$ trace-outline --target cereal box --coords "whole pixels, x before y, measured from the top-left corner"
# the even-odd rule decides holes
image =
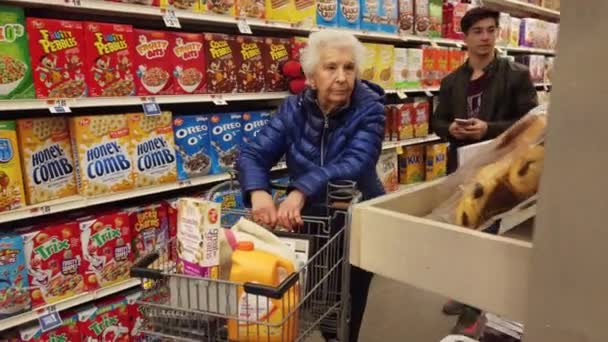
[[[184,115],[174,117],[173,123],[176,151],[176,160],[178,179],[181,180],[207,175],[211,170],[211,163],[210,154],[211,145],[209,116],[205,115]]]
[[[240,57],[236,47],[235,37],[227,35],[206,33],[204,34],[205,40],[204,47],[206,55],[205,55],[207,82],[208,92],[212,94],[233,93],[237,91],[237,66],[240,65]]]
[[[200,0],[202,1],[196,0],[152,0],[155,6],[166,7],[172,7],[177,9],[196,12],[203,13],[207,11],[206,0]],[[140,2],[146,2],[151,0],[134,0]],[[122,0],[123,3],[126,0]]]
[[[79,329],[83,340],[88,341],[98,341],[129,342],[130,340],[129,328],[131,325],[131,319],[129,313],[128,302],[124,297],[120,296],[101,302],[82,310],[78,313]]]
[[[32,71],[30,64],[29,50],[25,25],[25,16],[22,8],[0,5],[0,99],[19,99],[34,98],[35,94],[32,77]]]
[[[380,13],[381,0],[360,0],[360,6],[361,16],[360,29],[368,31],[379,31]]]
[[[90,82],[89,87],[89,96],[127,96],[135,94],[133,55],[132,50],[134,45],[133,36],[133,29],[131,25],[123,25],[107,23],[87,22],[84,25],[86,52],[86,71]]]
[[[501,45],[504,46],[508,45],[510,39],[510,35],[511,17],[508,13],[500,13],[499,22],[499,32],[497,42],[496,40],[497,45]]]
[[[523,18],[520,25],[519,42],[520,46],[530,47],[534,47],[534,42],[536,31],[537,24],[538,20],[531,18]]]
[[[462,18],[471,7],[471,4],[461,3],[452,3],[448,2],[444,4],[443,19],[443,37],[445,38],[456,39],[460,40],[464,38],[464,34],[461,30],[461,22]]]
[[[412,146],[407,146],[403,154],[399,156],[399,163],[400,173],[399,178],[400,184],[411,184],[421,182],[425,180],[425,145],[414,145]]]
[[[17,119],[17,127],[19,139],[19,149],[23,164],[25,189],[28,204],[35,204],[77,194],[75,171],[67,117],[49,117],[47,118],[25,119]]]
[[[237,0],[206,0],[207,4],[207,12],[232,16],[235,16],[236,12],[235,2],[239,1]],[[247,8],[247,5],[243,6]],[[259,12],[254,12],[257,13]]]
[[[292,0],[265,0],[266,15],[266,19],[271,21],[286,22],[291,22],[293,19],[293,14],[295,11],[295,2]]]
[[[239,113],[228,113],[224,114],[215,114],[210,117],[211,125],[211,147],[212,173],[214,174],[226,172],[232,168],[237,158],[242,139],[242,115]]]
[[[292,49],[291,51],[292,59],[297,60],[295,61],[300,61],[301,55],[301,50],[305,48],[307,44],[308,39],[304,37],[293,37],[291,41],[291,45]]]
[[[295,10],[291,14],[291,21],[300,27],[307,28],[311,28],[317,26],[316,15],[316,0],[295,0]]]
[[[379,20],[380,22],[379,27],[380,31],[391,33],[397,33],[398,9],[398,0],[380,0],[380,16]]]
[[[426,146],[426,175],[425,179],[428,181],[434,180],[442,177],[446,175],[447,163],[447,144],[443,143],[436,144],[431,144]]]
[[[20,337],[22,342],[66,342],[81,341],[81,335],[78,326],[78,316],[72,312],[63,312],[60,314],[62,321],[62,325],[49,331],[43,332],[41,327],[39,324],[28,326],[20,330]]]
[[[260,130],[268,124],[271,118],[271,113],[266,111],[256,111],[254,112],[247,112],[243,113],[242,118],[242,138],[243,144],[250,144],[256,137]]]
[[[438,38],[442,36],[442,29],[443,7],[443,0],[429,0],[429,17],[430,27],[428,31],[429,37],[434,38]]]
[[[393,140],[394,128],[394,120],[395,116],[394,114],[395,110],[395,106],[391,105],[385,105],[384,109],[385,121],[385,132],[384,139],[385,141],[389,141]]]
[[[439,49],[431,47],[424,47],[422,50],[422,87],[431,87],[437,84],[437,64],[437,53]]]
[[[423,65],[423,49],[409,48],[407,51],[407,73],[405,79],[405,89],[417,89],[422,87]]]
[[[429,131],[430,104],[427,98],[416,98],[414,104],[414,137],[424,137],[428,135]]]
[[[132,208],[129,211],[129,218],[131,241],[134,262],[136,262],[146,255],[151,253],[161,246],[165,246],[169,237],[169,230],[166,205],[158,204],[153,204],[145,206]]]
[[[381,154],[377,164],[377,173],[382,184],[386,192],[393,192],[399,190],[398,173],[398,156],[396,150],[392,150],[388,151],[385,151]]]
[[[243,60],[237,73],[238,88],[238,92],[251,93],[263,92],[265,90],[266,78],[263,52],[264,47],[264,38],[259,37],[239,36],[236,39],[237,50]]]
[[[317,6],[317,17],[316,21],[318,26],[327,27],[337,27],[339,18],[338,20],[339,15],[338,4],[339,0],[316,0]]]
[[[144,318],[142,310],[145,306],[140,306],[137,301],[142,300],[143,293],[140,291],[136,291],[134,292],[128,293],[124,296],[127,302],[129,314],[131,318],[132,323],[130,327],[130,338],[131,342],[140,342],[149,341],[145,336],[142,330],[144,329]],[[148,293],[153,291],[150,290],[145,292]],[[160,303],[157,301],[152,301],[155,303]]]
[[[166,200],[162,203],[166,210],[167,214],[167,218],[169,239],[170,243],[173,243],[172,247],[175,247],[174,243],[177,235],[177,208],[178,198],[174,198]],[[170,260],[176,261],[176,248],[170,248]]]
[[[275,38],[265,37],[265,47],[263,50],[264,60],[267,66],[266,71],[266,89],[271,92],[288,90],[288,81],[281,71],[281,67],[283,63],[291,59],[290,53],[291,49],[290,40],[286,38]]]
[[[407,102],[399,105],[398,104],[395,123],[397,135],[397,140],[403,140],[410,139],[414,137],[415,114],[415,110],[414,103],[410,102]]]
[[[170,65],[174,68],[172,74],[174,85],[174,94],[201,94],[206,92],[205,63],[205,56],[203,47],[204,41],[202,34],[191,33],[173,32],[171,39],[175,40],[172,42],[171,56],[172,56]]]
[[[15,121],[0,121],[0,195],[0,212],[19,208],[25,205],[25,198],[21,167],[20,157],[18,149],[16,126]]]
[[[213,194],[210,200],[217,203],[221,203],[221,207],[224,212],[221,218],[221,225],[224,227],[231,227],[235,225],[240,219],[243,215],[227,213],[223,210],[239,209],[243,210],[245,207],[241,190],[236,188],[230,189],[226,189],[225,186],[222,190],[218,191],[212,191]]]
[[[377,57],[377,51],[378,53],[377,45],[372,43],[362,43],[365,49],[364,53],[363,60],[360,66],[360,71],[361,79],[372,81],[376,79],[379,68],[378,69],[376,65]]]
[[[133,185],[133,168],[131,158],[131,138],[126,114],[113,115],[78,116],[69,118],[70,132],[76,164],[76,174],[79,194],[86,196],[91,196],[132,189]]]
[[[406,85],[406,81],[408,72],[407,57],[407,49],[403,48],[395,48],[394,51],[393,78],[394,76],[394,89],[404,89]]]
[[[85,285],[83,277],[84,269],[78,223],[71,221],[42,227],[38,230],[23,233],[26,262],[28,269],[28,281],[30,285],[30,294],[33,307],[38,307],[46,304],[50,304],[85,292]]]
[[[414,0],[399,0],[398,4],[399,6],[399,32],[402,34],[406,34],[410,35],[414,33]]]
[[[265,0],[236,0],[236,5],[235,9],[237,17],[248,17],[255,18],[264,19],[266,14],[265,4]]]
[[[429,0],[415,0],[415,34],[422,36],[428,36],[431,26],[430,16],[429,9]]]
[[[131,239],[129,221],[129,215],[125,212],[119,211],[83,218],[78,221],[79,225],[85,274],[84,279],[87,290],[91,290],[112,285],[128,279],[133,256],[131,252]]]
[[[466,60],[466,52],[457,48],[453,48],[449,50],[448,57],[448,71],[451,72],[455,70],[464,64]]]
[[[435,76],[433,80],[433,86],[439,87],[442,79],[449,73],[449,49],[445,48],[439,48],[436,50],[435,61],[436,65],[435,66]]]
[[[172,74],[173,68],[171,54],[173,40],[170,33],[166,31],[155,31],[135,29],[133,32],[135,48],[134,58],[136,79],[136,92],[138,96],[159,95],[168,95],[173,94],[173,86],[174,84]]]
[[[518,47],[519,45],[520,37],[520,33],[521,19],[513,17],[511,17],[510,21],[511,21],[509,33],[510,33],[509,44],[509,46],[514,47]]]
[[[172,116],[171,112],[163,112],[159,115],[153,116],[148,116],[143,113],[127,114],[130,131],[133,145],[133,170],[135,186],[138,187],[175,182],[177,178],[175,148],[173,135]]]
[[[2,319],[30,310],[31,304],[28,288],[28,281],[23,240],[21,236],[15,236],[9,235],[7,236],[0,236],[0,319]]]
[[[36,97],[41,98],[73,98],[85,95],[87,89],[86,70],[81,59],[86,55],[82,22],[35,18],[29,17],[26,21],[29,43],[31,61]]]

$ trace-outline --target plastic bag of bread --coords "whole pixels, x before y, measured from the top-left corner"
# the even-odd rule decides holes
[[[541,174],[544,162],[544,141],[547,119],[546,107],[537,107],[489,144],[483,146],[474,158],[463,165],[454,173],[447,178],[442,185],[442,196],[447,199],[427,216],[432,219],[474,229],[487,227],[489,221],[494,221],[497,215],[504,213],[516,207],[537,193]]]

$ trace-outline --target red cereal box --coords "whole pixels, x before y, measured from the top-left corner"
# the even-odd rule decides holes
[[[135,65],[137,80],[136,79],[137,95],[141,96],[154,95],[168,95],[173,94],[173,79],[172,75],[173,69],[171,56],[172,44],[173,40],[170,32],[162,31],[155,31],[134,29],[135,50]]]
[[[109,286],[128,279],[132,260],[129,215],[125,212],[120,211],[79,219],[79,224],[85,274],[84,278],[87,290],[94,290],[100,287]]]
[[[89,96],[125,96],[134,95],[135,86],[134,82],[132,56],[131,50],[133,46],[133,30],[132,26],[106,23],[88,22],[84,22],[84,26],[86,50],[86,57],[87,61],[86,66],[90,81],[89,88]]]
[[[85,286],[83,278],[84,270],[80,239],[80,234],[77,222],[71,221],[43,227],[38,230],[30,231],[23,234],[26,254],[26,262],[28,270],[28,279],[31,287],[30,292],[33,308],[71,297],[84,292]]]
[[[132,324],[129,312],[128,302],[122,295],[111,299],[96,303],[95,305],[82,310],[78,313],[79,323],[79,327],[83,341],[95,341],[130,342],[130,328]]]
[[[206,92],[205,63],[205,56],[203,47],[204,39],[202,34],[174,32],[172,35],[173,42],[171,52],[172,59],[171,66],[174,68],[172,73],[174,81],[174,94],[201,94]]]
[[[132,323],[130,327],[130,337],[132,342],[141,342],[146,341],[145,336],[142,331],[143,327],[143,315],[141,311],[141,306],[136,302],[141,299],[142,295],[142,291],[137,291],[124,295],[127,302],[129,315]]]
[[[81,341],[79,328],[78,325],[78,315],[73,312],[62,312],[61,315],[62,321],[62,325],[49,331],[43,332],[40,325],[33,325],[20,330],[21,341],[26,342],[30,341],[41,342],[68,342]]]
[[[263,51],[265,62],[267,66],[266,89],[271,92],[282,91],[288,90],[288,81],[281,71],[282,64],[290,59],[291,45],[290,39],[286,38],[273,38],[267,37],[265,40],[265,47]]]
[[[205,42],[204,46],[205,50],[207,81],[208,92],[212,94],[229,93],[233,93],[237,91],[237,67],[240,63],[241,59],[236,47],[236,42],[233,36],[221,34],[216,34],[204,33]]]
[[[414,122],[414,137],[426,137],[429,133],[429,126],[430,108],[430,104],[427,98],[416,98],[414,104],[414,116],[413,114]]]
[[[175,247],[176,247],[177,225],[177,204],[178,198],[173,199],[165,200],[164,204],[167,211],[167,217],[169,236],[169,240],[174,242],[170,251],[170,260],[176,260],[176,252]]]
[[[423,87],[432,87],[436,82],[437,71],[436,68],[437,64],[436,62],[438,49],[431,47],[424,47],[423,50],[422,75],[422,79],[421,79]]]
[[[240,63],[240,67],[237,73],[238,87],[238,91],[247,93],[258,92],[263,92],[265,89],[265,68],[262,54],[264,39],[259,37],[239,36],[236,39],[237,50],[242,59],[242,63]]]
[[[34,18],[27,18],[26,24],[28,33],[31,62],[33,73],[35,90],[37,98],[76,98],[86,95],[87,85],[85,70],[82,59],[85,53],[83,30],[81,22]]]
[[[445,48],[438,48],[435,53],[435,76],[433,80],[433,86],[439,87],[442,79],[449,73],[449,50]]]
[[[146,206],[133,208],[129,210],[129,218],[131,234],[131,240],[134,259],[136,261],[142,257],[154,251],[157,246],[165,246],[168,240],[168,230],[167,211],[166,206],[159,204],[154,204]]]
[[[400,105],[399,103],[395,123],[398,140],[403,140],[410,139],[414,137],[414,126],[415,122],[414,113],[414,104],[411,102],[407,102]]]

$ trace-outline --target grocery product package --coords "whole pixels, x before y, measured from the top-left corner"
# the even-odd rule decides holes
[[[235,2],[237,1],[231,0],[207,0],[207,11],[211,14],[220,14],[224,15],[235,16],[236,12],[236,7]]]
[[[440,38],[442,35],[442,30],[443,8],[443,0],[429,0],[429,20],[430,22],[429,37],[434,38]]]
[[[266,64],[262,52],[264,48],[264,38],[260,37],[237,36],[236,41],[237,53],[240,54],[242,58],[242,62],[237,73],[238,91],[242,93],[255,93],[264,92],[266,87]]]
[[[360,65],[359,69],[362,79],[372,81],[376,78],[376,74],[378,73],[378,69],[376,66],[377,44],[369,43],[363,43],[365,50],[362,63]]]
[[[414,102],[408,101],[402,104],[398,104],[397,107],[396,115],[394,119],[394,129],[397,136],[397,140],[404,140],[414,138],[415,126],[416,119],[415,118],[415,107]]]
[[[9,235],[0,237],[0,273],[0,311],[0,320],[30,310],[31,306],[30,295],[28,289],[28,280],[23,239],[20,235]]]
[[[223,34],[204,33],[204,44],[206,69],[207,89],[210,94],[233,93],[237,91],[237,66],[240,65],[240,57],[236,47],[235,37]]]
[[[338,26],[345,28],[354,29],[359,29],[360,25],[360,4],[359,0],[339,0],[339,5]]]
[[[430,181],[444,177],[447,173],[447,151],[448,147],[446,143],[438,143],[436,144],[432,144],[426,145],[426,149],[425,153],[426,159],[426,171],[425,180]]]
[[[104,299],[92,305],[82,309],[78,313],[78,324],[81,336],[86,341],[105,341],[126,342],[131,341],[129,331],[132,324],[129,309],[129,305],[127,299],[119,295],[108,299]]]
[[[243,144],[248,144],[252,143],[257,136],[260,131],[268,124],[271,118],[271,113],[268,111],[257,111],[253,112],[247,112],[243,113],[242,118],[242,140]]]
[[[498,37],[496,41],[496,45],[506,46],[509,44],[510,36],[511,16],[507,13],[500,13],[499,22],[499,30]]]
[[[40,324],[27,325],[24,327],[20,328],[20,341],[23,342],[38,342],[81,341],[81,336],[78,324],[78,317],[76,313],[71,311],[61,312],[60,316],[62,320],[62,325],[48,331],[43,332]]]
[[[378,71],[374,80],[376,83],[385,89],[390,89],[394,87],[393,66],[394,68],[394,46],[386,44],[377,44],[376,61],[375,65]]]
[[[425,181],[425,146],[420,144],[406,147],[403,154],[399,155],[399,184],[411,184]]]
[[[130,234],[131,247],[133,256],[132,261],[137,262],[147,255],[157,250],[167,250],[162,247],[167,246],[169,235],[169,225],[167,211],[167,205],[162,204],[153,204],[137,207],[127,209]]]
[[[24,184],[22,178],[22,170],[18,145],[16,125],[15,121],[0,121],[0,195],[0,212],[21,208],[25,206],[26,200],[24,190]]]
[[[379,22],[380,6],[380,0],[360,0],[360,4],[361,18],[360,26],[361,30],[370,31],[372,32],[380,30]]]
[[[399,33],[406,34],[410,35],[414,33],[414,0],[399,0],[398,4],[399,18]]]
[[[379,178],[384,188],[387,193],[397,191],[399,188],[398,175],[399,177],[398,164],[398,156],[396,150],[388,150],[390,151],[385,151],[381,154],[376,167]]]
[[[379,19],[380,23],[379,27],[380,31],[390,33],[396,33],[398,26],[398,0],[381,0],[380,3],[380,17]]]
[[[19,99],[34,98],[35,94],[32,76],[32,69],[30,63],[29,51],[27,33],[25,27],[25,17],[23,8],[0,5],[0,52],[0,63],[3,67],[0,73],[0,99]]]
[[[521,19],[513,17],[510,18],[509,37],[509,43],[508,45],[512,47],[518,47],[520,43],[520,33]]]
[[[230,171],[234,166],[237,159],[242,140],[242,113],[226,113],[222,114],[215,114],[210,117],[211,125],[211,149],[212,173],[216,174]]]
[[[424,97],[419,97],[414,100],[413,116],[414,134],[415,137],[425,137],[429,134],[430,108],[430,104],[428,98]]]
[[[317,25],[323,27],[336,27],[338,24],[339,11],[338,6],[338,0],[317,0],[317,18],[316,16]]]
[[[171,33],[166,31],[156,31],[136,29],[133,32],[134,50],[134,56],[136,92],[138,96],[169,95],[174,94],[174,83],[172,57],[171,52],[174,47]]]
[[[174,94],[178,95],[183,94],[201,94],[206,91],[207,83],[205,72],[205,56],[203,47],[204,43],[203,35],[195,33],[172,32],[171,38],[173,47],[170,53],[171,58],[170,65],[173,69],[172,76],[174,80]]]
[[[246,17],[264,19],[266,14],[266,7],[265,0],[236,0],[235,10],[236,16],[241,17]]]
[[[178,176],[178,180],[183,180],[206,175],[211,171],[211,162],[210,153],[211,145],[209,116],[205,115],[182,115],[178,116],[174,116],[173,123],[174,134],[176,150],[176,161]]]
[[[282,64],[291,59],[291,42],[289,38],[266,37],[264,40],[265,46],[262,50],[263,58],[266,69],[266,75],[265,79],[266,83],[266,91],[272,92],[281,91],[288,91],[288,81],[281,71]]]
[[[415,34],[421,36],[428,36],[431,26],[430,16],[429,9],[429,0],[415,0]]]

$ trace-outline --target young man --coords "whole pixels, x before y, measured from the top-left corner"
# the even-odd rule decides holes
[[[474,8],[466,13],[461,22],[461,27],[468,50],[468,61],[443,79],[440,88],[439,103],[432,120],[434,131],[441,137],[450,142],[450,150],[448,156],[448,172],[454,172],[457,167],[457,148],[497,137],[530,110],[537,105],[537,93],[526,67],[496,56],[495,46],[498,30],[499,13],[485,8]],[[457,325],[453,328],[453,333],[477,337],[483,328],[482,317],[479,310],[451,300],[443,308],[444,313],[452,315],[460,315]]]

